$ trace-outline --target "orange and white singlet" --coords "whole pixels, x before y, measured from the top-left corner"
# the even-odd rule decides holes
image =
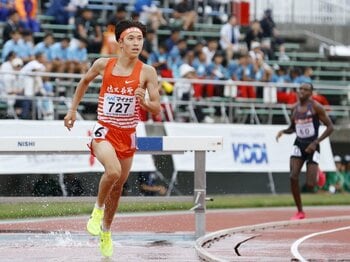
[[[139,120],[139,115],[140,105],[134,94],[140,83],[140,76],[143,63],[138,60],[135,65],[132,72],[129,76],[117,76],[112,74],[113,68],[117,61],[116,57],[108,60],[105,70],[99,95],[98,106],[98,122],[95,126],[92,133],[92,139],[98,142],[108,140],[115,149],[115,150],[119,159],[124,159],[133,156],[136,150],[136,127]],[[91,153],[94,154],[91,146],[90,145]]]
[[[107,63],[105,70],[99,95],[97,117],[100,122],[103,122],[115,127],[129,129],[136,128],[139,118],[139,114],[140,106],[134,94],[135,91],[140,84],[140,75],[143,64],[142,62],[138,60],[135,65],[132,72],[129,76],[121,76],[113,75],[112,71],[117,61],[117,58],[110,58]]]

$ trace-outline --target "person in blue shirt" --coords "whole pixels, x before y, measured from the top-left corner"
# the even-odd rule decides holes
[[[87,39],[83,38],[79,38],[79,45],[76,47],[70,47],[68,50],[68,73],[79,73],[83,74],[87,72],[89,64],[88,61],[87,47],[88,43]]]
[[[8,18],[11,13],[15,8],[14,0],[0,0],[0,21],[7,21]]]
[[[50,33],[46,33],[42,41],[38,43],[34,46],[34,54],[42,53],[44,54],[46,58],[46,62],[45,65],[47,69],[48,72],[52,72],[52,62],[51,47],[54,43],[54,38],[52,34]]]
[[[53,72],[59,72],[61,73],[66,72],[68,63],[68,51],[70,39],[66,37],[61,40],[61,41],[54,44],[50,47],[51,51],[52,67]]]
[[[74,13],[70,12],[68,6],[70,2],[70,0],[54,0],[50,1],[50,4],[45,14],[49,16],[53,16],[54,18],[54,23],[59,24],[65,24],[65,25],[69,23],[69,19],[73,16],[74,16]]]
[[[164,43],[160,43],[158,49],[159,50],[153,50],[153,51],[150,55],[147,61],[147,63],[151,65],[156,69],[157,73],[161,75],[163,70],[169,70],[170,68],[168,64],[169,55],[167,51],[166,45]]]
[[[252,63],[251,58],[248,53],[242,53],[239,59],[239,65],[236,71],[236,79],[239,81],[253,81],[254,79],[254,68]],[[254,86],[246,85],[239,85],[238,88],[238,92],[237,96],[243,98],[256,98],[256,91]]]
[[[26,61],[30,60],[28,59],[30,58],[26,56],[27,52],[27,48],[23,40],[23,38],[20,32],[16,30],[11,33],[11,39],[5,42],[3,46],[2,55],[2,61],[5,61],[8,54],[12,51],[19,57],[23,60]]]
[[[303,75],[298,76],[294,81],[294,83],[299,83],[297,84],[306,83],[310,83],[314,82],[312,80],[313,71],[311,67],[305,67],[303,71]]]
[[[168,23],[167,22],[164,18],[162,12],[155,4],[153,0],[136,0],[134,6],[134,12],[140,15],[139,20],[139,21],[146,25],[150,24],[150,26],[153,30],[157,30],[158,29],[160,25],[165,25]]]

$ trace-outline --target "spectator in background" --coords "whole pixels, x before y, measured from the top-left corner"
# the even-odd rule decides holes
[[[25,25],[26,29],[30,30],[32,32],[39,32],[40,30],[40,24],[37,20],[37,16],[38,6],[37,0],[15,0],[15,7],[21,19]]]
[[[158,50],[153,50],[148,59],[148,61],[147,63],[153,66],[156,70],[159,75],[164,76],[164,72],[168,72],[169,70],[171,71],[171,69],[168,64],[169,58],[169,54],[167,51],[167,49],[165,43],[160,43]],[[171,77],[172,77],[172,73],[171,72]]]
[[[194,93],[194,87],[192,83],[188,81],[185,80],[188,79],[196,79],[197,77],[195,73],[196,72],[194,68],[189,65],[185,63],[179,67],[179,75],[182,79],[176,82],[174,86],[175,95],[176,99],[180,102],[188,102],[193,99]],[[206,121],[204,122],[212,123],[215,121],[214,120],[208,116],[207,117],[203,114],[201,106],[197,106],[193,108],[193,109],[195,116],[199,122]],[[181,106],[180,104],[180,109],[187,111],[189,111],[187,106],[186,104],[182,104]],[[203,97],[197,97],[194,99],[200,99]],[[188,121],[190,119],[184,119],[184,121]]]
[[[25,25],[20,21],[20,17],[17,11],[15,10],[11,10],[9,14],[9,16],[3,28],[3,40],[2,38],[3,43],[11,39],[11,33],[15,31],[21,32],[25,29]]]
[[[251,46],[253,42],[257,42],[261,43],[263,36],[263,32],[261,28],[260,24],[258,20],[253,20],[255,21],[252,21],[248,30],[245,36],[244,40],[246,43],[246,45],[249,52],[251,50]]]
[[[2,53],[2,61],[5,61],[6,58],[11,51],[12,51],[19,57],[26,62],[29,61],[31,57],[27,56],[28,51],[25,44],[24,43],[23,38],[20,32],[18,31],[13,31],[11,34],[11,39],[4,43]]]
[[[42,41],[38,43],[34,46],[34,54],[41,53],[45,54],[46,60],[45,66],[47,71],[50,72],[54,71],[53,70],[52,56],[51,52],[52,52],[51,48],[54,43],[54,39],[53,34],[49,33],[46,33],[44,36]]]
[[[236,77],[235,78],[239,81],[254,81],[254,66],[252,62],[252,60],[249,54],[248,53],[244,53],[240,55],[240,56],[236,73]],[[256,98],[256,90],[255,86],[251,86],[247,84],[248,85],[239,85],[237,88],[237,97],[244,98]]]
[[[24,57],[26,62],[30,61],[34,59],[34,41],[33,34],[32,32],[28,30],[24,30],[22,34],[23,39],[23,43],[25,47],[25,48],[23,51],[22,57]]]
[[[206,57],[206,64],[209,65],[212,61],[214,56],[218,49],[218,43],[217,39],[212,38],[207,41],[207,44],[203,47],[202,51],[203,51]]]
[[[75,28],[74,35],[75,39],[71,42],[72,46],[76,46],[79,45],[78,41],[81,37],[88,40],[88,45],[87,47],[88,53],[100,53],[101,50],[103,37],[101,28],[94,18],[93,11],[87,8],[83,8],[80,15],[75,17]]]
[[[172,72],[174,77],[179,77],[179,68],[184,62],[184,60],[183,60],[186,54],[188,49],[187,42],[185,39],[180,39],[174,47],[170,50],[169,51],[169,59],[168,63],[171,68]]]
[[[7,95],[12,97],[7,99],[7,103],[8,107],[7,111],[7,115],[13,118],[18,119],[18,114],[22,111],[21,104],[21,100],[16,101],[16,95],[23,95],[23,87],[19,80],[19,74],[11,74],[11,72],[18,72],[22,68],[23,64],[22,59],[18,58],[14,52],[10,52],[7,57],[5,62],[0,66],[0,72],[10,72],[8,73],[2,73],[0,79],[0,95]],[[14,109],[19,106],[18,112]]]
[[[154,49],[154,44],[156,40],[156,32],[152,29],[151,29],[147,31],[144,42],[142,51],[141,52],[139,59],[144,63],[148,63],[147,62],[150,57],[150,56]]]
[[[194,6],[191,2],[190,0],[182,0],[178,3],[176,5],[175,3],[173,15],[172,13],[173,18],[180,21],[182,25],[182,29],[186,31],[188,30],[192,30],[194,29],[194,25],[197,20],[197,14],[195,10],[194,11]]]
[[[344,189],[348,192],[350,192],[350,154],[349,156],[348,154],[344,156],[344,165],[345,169],[344,180]]]
[[[334,158],[335,165],[336,167],[336,171],[334,172],[327,172],[326,175],[326,182],[322,189],[333,194],[338,193],[343,191],[345,170],[345,166],[343,165],[341,157],[339,155],[335,155]]]
[[[224,50],[226,54],[226,58],[227,62],[230,62],[233,57],[234,53],[239,52],[240,48],[239,44],[240,36],[240,30],[239,25],[238,25],[236,16],[232,15],[228,18],[228,21],[221,27],[220,34],[220,46],[222,50]]]
[[[278,66],[277,64],[273,66],[274,70],[274,72],[272,76],[271,82],[276,83],[281,83],[279,84],[286,83],[291,83],[291,79],[289,74],[287,72],[286,68],[282,66]],[[291,89],[286,88],[282,86],[278,86],[280,87],[277,87],[277,102],[280,103],[291,104],[295,102],[295,98],[292,98],[292,101],[290,101],[290,95]]]
[[[153,0],[136,0],[134,6],[134,11],[139,14],[139,21],[145,25],[149,25],[151,29],[156,30],[162,25],[167,25],[167,21],[164,18],[162,12],[156,5]]]
[[[173,28],[172,30],[171,28],[171,33],[169,37],[167,38],[166,38],[165,42],[167,49],[167,50],[171,50],[177,43],[181,38],[180,30],[177,28]]]
[[[62,73],[67,71],[68,61],[68,51],[70,39],[71,38],[65,37],[61,39],[61,41],[54,44],[50,47],[51,50],[50,55],[51,53],[52,72],[55,72]]]
[[[313,73],[313,69],[310,67],[305,67],[303,71],[303,75],[301,75],[295,78],[293,82],[296,83],[300,84],[303,83],[311,83],[313,82],[312,77]]]
[[[57,24],[63,24],[65,25],[70,23],[70,19],[73,15],[69,7],[70,0],[53,0],[49,2],[51,3],[50,4],[45,13],[46,15],[55,17],[54,18],[54,23]]]
[[[13,10],[15,9],[14,0],[0,0],[0,21],[7,21],[8,18]]]
[[[24,96],[31,98],[33,98],[36,96],[42,96],[46,94],[46,92],[44,88],[43,81],[42,77],[36,75],[34,76],[28,75],[28,73],[43,72],[46,70],[45,65],[44,66],[46,59],[44,53],[37,53],[34,60],[31,61],[24,65],[20,72],[20,78],[19,80],[24,88]],[[30,119],[33,117],[32,114],[33,106],[32,108],[33,103],[33,99],[25,99],[21,101],[22,105],[22,111],[20,115],[20,119]],[[41,114],[43,111],[41,107],[40,108],[41,103],[34,103],[35,109]]]
[[[120,52],[119,46],[115,38],[115,28],[116,24],[123,20],[127,19],[127,13],[126,9],[124,5],[119,5],[116,10],[112,16],[110,16],[107,22],[106,29],[103,33],[103,41],[101,50],[101,54],[108,55],[118,55]]]
[[[87,46],[88,42],[85,38],[80,38],[78,47],[72,47],[68,48],[67,59],[67,72],[70,73],[78,73],[83,74],[87,72],[89,65],[87,50]]]
[[[273,54],[273,53],[278,45],[279,47],[283,46],[284,41],[279,35],[279,33],[277,29],[276,30],[276,25],[273,19],[272,14],[272,10],[270,9],[266,9],[268,10],[265,10],[263,18],[260,20],[260,24],[263,32],[263,36],[262,45],[267,49],[271,50],[271,54],[269,54],[269,59],[274,59]]]
[[[144,196],[163,196],[166,194],[167,190],[163,185],[159,185],[158,181],[157,180],[157,175],[153,172],[140,172],[137,179],[139,190],[141,195]]]

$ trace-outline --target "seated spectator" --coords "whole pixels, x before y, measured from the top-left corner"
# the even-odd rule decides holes
[[[168,63],[171,68],[173,75],[175,78],[179,77],[179,68],[184,62],[184,60],[183,60],[188,50],[187,41],[184,39],[180,39],[174,47],[170,50],[169,51],[169,59]]]
[[[248,30],[245,36],[244,40],[246,43],[246,44],[248,51],[251,50],[251,46],[253,42],[256,42],[261,43],[263,36],[263,32],[261,28],[260,24],[258,20],[253,20],[255,21],[252,21]]]
[[[15,7],[17,11],[19,14],[20,18],[25,25],[26,29],[30,30],[32,32],[39,32],[40,30],[40,24],[37,19],[37,17],[38,5],[37,0],[15,0]]]
[[[206,45],[204,46],[202,50],[204,53],[206,57],[206,64],[209,65],[213,59],[214,56],[218,49],[218,43],[217,39],[213,39],[215,38],[208,40]]]
[[[87,72],[89,65],[87,50],[87,46],[88,42],[86,39],[80,38],[79,41],[79,46],[77,47],[72,47],[68,48],[67,59],[67,72],[70,73],[78,73],[83,74]]]
[[[25,28],[25,25],[20,21],[20,17],[17,11],[16,10],[12,10],[9,14],[9,16],[3,28],[3,40],[2,38],[3,44],[9,40],[11,39],[11,35],[13,31],[23,32]]]
[[[7,73],[2,73],[0,79],[0,95],[12,96],[6,100],[8,108],[7,110],[7,114],[9,117],[17,119],[18,118],[18,114],[22,111],[21,106],[21,100],[16,101],[16,95],[23,95],[23,87],[19,80],[19,74],[13,74],[10,72],[19,72],[23,65],[22,59],[18,58],[14,52],[10,52],[5,61],[0,67],[0,72],[9,72]],[[19,106],[18,112],[14,109]]]
[[[263,82],[270,82],[272,78],[273,69],[264,61],[264,54],[265,53],[261,52],[256,54],[254,61],[253,59],[254,71],[254,78],[256,81]],[[257,97],[263,97],[264,91],[264,87],[258,86],[257,88],[256,86],[256,91]],[[270,89],[272,88],[271,86]]]
[[[53,34],[49,33],[46,33],[42,41],[38,43],[34,46],[34,54],[40,53],[44,53],[46,58],[46,61],[45,66],[48,72],[52,72],[52,66],[53,68],[52,59],[51,48],[54,43],[54,39]]]
[[[26,58],[25,61],[26,62],[30,61],[34,59],[34,41],[33,34],[32,32],[28,30],[24,30],[22,34],[23,38],[23,42],[25,47],[25,49],[22,55],[22,57],[24,57]]]
[[[235,53],[239,52],[240,48],[239,44],[240,36],[240,30],[239,25],[238,25],[236,16],[232,15],[228,18],[228,21],[221,27],[220,34],[220,45],[221,49],[225,51],[226,55],[226,59],[228,63],[233,57],[234,53]]]
[[[156,30],[162,25],[164,26],[168,24],[163,15],[161,11],[156,5],[153,0],[136,0],[134,6],[134,11],[139,14],[139,21],[145,25],[149,25],[151,29]]]
[[[312,77],[313,73],[313,69],[310,67],[305,67],[303,71],[303,75],[301,75],[295,78],[293,82],[296,83],[300,84],[303,83],[311,83],[313,82]]]
[[[182,64],[179,68],[179,72],[180,76],[182,79],[176,82],[174,86],[175,98],[176,96],[177,101],[181,102],[188,102],[193,99],[194,93],[194,87],[192,83],[188,81],[185,80],[188,79],[196,79],[195,69],[189,65],[187,64]],[[198,122],[202,122],[204,121],[209,123],[213,123],[214,121],[213,119],[208,116],[205,116],[202,111],[202,106],[194,106],[193,111]],[[180,104],[179,108],[182,110],[188,111],[188,105],[179,103]],[[203,98],[201,97],[196,97],[197,100]],[[191,119],[184,119],[184,121],[188,121]]]
[[[157,175],[153,172],[140,172],[137,179],[140,192],[141,196],[162,196],[166,194],[167,190],[163,185],[159,185],[157,181]]]
[[[180,20],[182,25],[182,29],[186,31],[188,30],[192,30],[194,29],[194,25],[197,19],[197,14],[192,3],[188,0],[182,0],[178,3],[174,5],[174,11],[172,15],[174,19],[179,20]]]
[[[271,82],[276,83],[291,83],[291,79],[289,75],[286,70],[286,68],[282,66],[274,65],[274,72],[272,76]],[[291,99],[290,97],[290,89],[288,89],[282,86],[278,86],[280,87],[277,87],[277,102],[280,103],[291,104],[295,102],[295,98],[293,93]]]
[[[13,31],[11,34],[11,39],[4,43],[2,53],[2,60],[5,61],[5,59],[11,51],[12,51],[19,57],[26,62],[30,60],[31,58],[32,57],[28,57],[28,51],[21,34],[19,31]]]
[[[350,154],[349,156],[348,154],[344,156],[344,164],[345,168],[344,181],[344,189],[348,192],[350,192]]]
[[[148,59],[147,63],[153,66],[156,70],[158,74],[164,77],[172,77],[172,72],[169,76],[169,71],[171,71],[171,68],[170,68],[168,63],[169,59],[169,54],[167,51],[165,43],[160,43],[158,50],[153,50]]]
[[[147,30],[146,37],[145,35],[143,47],[140,55],[139,58],[142,62],[146,63],[154,49],[154,44],[156,40],[156,33],[154,30],[150,29],[151,30]]]
[[[239,81],[254,81],[255,76],[254,75],[254,66],[251,59],[250,55],[248,53],[244,53],[240,55],[238,66],[236,73],[236,77],[235,78]],[[244,98],[256,98],[256,90],[255,86],[250,86],[248,82],[247,85],[239,85],[237,88],[237,97]]]
[[[180,30],[177,28],[173,28],[171,31],[171,32],[170,36],[166,38],[165,42],[167,49],[168,50],[172,50],[172,49],[177,43],[181,38]]]
[[[109,17],[106,25],[106,29],[103,33],[103,41],[101,50],[101,54],[106,55],[118,55],[120,51],[118,42],[116,41],[115,36],[115,28],[116,24],[121,21],[126,19],[127,17],[127,13],[126,9],[124,5],[119,5],[121,6],[118,6],[114,14],[110,17]]]
[[[35,59],[31,61],[24,65],[20,72],[20,79],[19,79],[22,84],[24,88],[24,96],[32,99],[27,99],[21,100],[22,106],[22,111],[20,115],[20,119],[32,119],[32,109],[42,112],[42,108],[39,107],[40,103],[34,103],[35,108],[32,107],[33,103],[33,98],[36,96],[42,96],[46,94],[46,92],[43,85],[43,81],[41,76],[34,76],[28,75],[28,73],[37,72],[44,72],[46,69],[44,64],[46,59],[44,53],[39,53],[35,55]]]
[[[95,21],[93,11],[87,8],[84,8],[79,16],[75,16],[75,24],[74,39],[71,44],[73,46],[79,46],[78,40],[81,38],[87,39],[88,43],[87,47],[88,53],[100,53],[102,45],[103,36],[101,26]]]
[[[66,37],[61,39],[61,41],[54,44],[50,47],[51,51],[50,50],[52,69],[51,67],[52,72],[57,72],[62,73],[67,71],[68,63],[68,51],[70,38]]]
[[[205,53],[203,51],[199,51],[196,56],[193,62],[192,66],[195,68],[197,77],[202,78],[202,79],[207,77],[207,62]]]
[[[279,35],[279,33],[277,29],[276,30],[276,25],[273,19],[272,14],[272,9],[268,9],[264,11],[264,15],[262,19],[260,20],[260,24],[263,32],[263,36],[262,45],[267,49],[271,50],[271,54],[268,54],[269,58],[270,59],[274,59],[274,51],[278,48],[276,47],[280,47],[283,45],[284,41]]]
[[[7,21],[12,11],[15,9],[14,0],[1,0],[0,3],[0,21]]]
[[[74,13],[70,10],[69,6],[70,0],[51,0],[50,4],[45,13],[45,15],[52,16],[54,17],[54,23],[57,24],[61,24],[65,25],[69,24],[70,20],[70,18],[74,16]]]
[[[344,184],[345,166],[343,165],[341,157],[335,154],[334,159],[335,164],[336,168],[336,172],[327,172],[326,175],[326,182],[322,189],[333,194],[341,192],[345,189],[343,188]]]

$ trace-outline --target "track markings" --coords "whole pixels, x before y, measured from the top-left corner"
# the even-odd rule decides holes
[[[293,243],[291,247],[291,252],[293,256],[301,262],[307,262],[307,261],[300,253],[298,249],[300,244],[306,240],[313,237],[321,235],[326,234],[337,232],[339,231],[350,230],[350,226],[346,227],[344,227],[332,229],[330,230],[313,233],[300,238]]]

